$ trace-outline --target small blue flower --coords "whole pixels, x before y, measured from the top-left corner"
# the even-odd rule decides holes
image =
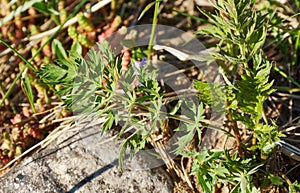
[[[136,72],[136,69],[138,69],[146,65],[147,64],[147,60],[145,57],[141,60],[143,61],[135,61],[134,64],[134,68]]]
[[[145,57],[141,60],[143,61],[135,61],[134,64],[134,71],[137,76],[138,74],[137,68],[138,69],[139,69],[147,64],[147,60]],[[138,86],[145,86],[143,84],[138,81]]]

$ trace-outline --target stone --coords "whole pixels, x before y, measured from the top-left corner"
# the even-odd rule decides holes
[[[74,129],[64,133],[59,138],[44,149],[24,159],[21,163],[14,167],[0,178],[0,193],[43,193],[64,192],[68,193],[81,192],[120,193],[124,192],[129,193],[143,193],[152,192],[163,193],[172,192],[173,185],[162,168],[150,169],[145,169],[143,161],[138,158],[126,159],[123,173],[118,166],[119,147],[120,141],[114,138],[109,134],[101,134],[99,127],[87,127],[89,128]],[[138,170],[140,164],[142,169]]]

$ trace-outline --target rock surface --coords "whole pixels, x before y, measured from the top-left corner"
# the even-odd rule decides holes
[[[101,135],[99,128],[92,127],[75,131],[69,131],[61,136],[53,143],[43,150],[23,160],[22,162],[0,178],[0,193],[30,193],[65,192],[69,193],[78,192],[92,192],[109,193],[114,192],[119,193],[126,192],[145,193],[149,192],[154,193],[172,192],[172,183],[159,169],[137,170],[138,166],[144,164],[140,159],[125,160],[125,168],[122,173],[118,167],[119,146],[115,144],[121,144],[115,139],[108,140],[111,138],[108,134]]]

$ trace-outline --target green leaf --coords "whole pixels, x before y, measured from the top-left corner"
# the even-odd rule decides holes
[[[56,84],[62,84],[73,80],[74,79],[76,74],[72,74],[75,72],[69,72],[68,69],[65,69],[59,66],[52,64],[47,64],[43,66],[37,73],[40,77],[45,83]]]
[[[175,144],[179,145],[178,146],[175,150],[174,153],[178,155],[179,155],[183,152],[184,152],[185,147],[191,142],[194,136],[195,132],[192,128],[194,127],[192,125],[184,124],[181,126],[182,127],[175,130],[178,131],[187,131],[188,133],[185,132],[182,137],[181,136]]]
[[[203,192],[204,193],[209,193],[213,192],[213,184],[208,181],[203,178],[205,177],[200,174],[198,174],[198,181],[200,185]]]
[[[97,89],[97,85],[89,80],[88,78],[84,77],[76,77],[73,87],[71,95],[72,95],[72,99],[71,108],[74,112],[84,114],[90,114],[94,112],[98,107],[98,105],[96,101],[95,102],[96,97],[95,93]]]
[[[32,89],[29,78],[25,75],[22,79],[22,80],[24,91],[29,101],[31,107],[34,113],[37,113],[34,103],[34,97]]]
[[[229,170],[224,167],[220,166],[219,166],[215,168],[214,167],[214,171],[217,176],[220,176],[226,178],[226,175],[227,177],[230,173]]]
[[[270,179],[270,180],[272,184],[280,186],[283,185],[282,179],[278,176],[271,174],[269,175]]]
[[[226,91],[224,86],[220,84],[216,83],[209,83],[203,82],[196,80],[194,80],[193,85],[194,83],[194,88],[198,90],[200,99],[206,104],[210,106],[213,110],[219,112],[223,112],[225,111],[226,97]]]
[[[82,47],[79,42],[75,41],[74,41],[71,47],[70,52],[76,53],[80,55],[82,54]]]
[[[236,93],[237,91],[236,98],[238,102],[238,105],[243,112],[248,113],[252,115],[256,121],[262,116],[263,112],[263,104],[269,95],[275,90],[271,88],[273,82],[268,82],[270,71],[272,64],[265,59],[260,56],[255,55],[253,58],[254,70],[248,69],[248,72],[250,73],[241,75],[242,80],[237,81]]]
[[[112,128],[114,121],[114,113],[113,111],[109,111],[107,115],[106,120],[103,125],[103,129],[102,133],[105,131],[110,130],[108,129]]]
[[[274,142],[280,140],[281,133],[278,130],[277,126],[272,125],[268,125],[258,124],[256,128],[254,130],[254,134],[255,136],[258,140],[258,148],[265,154],[269,154],[274,150],[276,146]]]
[[[183,151],[186,146],[190,143],[193,138],[195,133],[197,132],[199,141],[201,142],[201,136],[202,132],[200,128],[202,126],[201,122],[204,117],[203,116],[204,112],[203,105],[201,102],[197,107],[194,102],[190,101],[184,101],[184,105],[182,105],[182,114],[188,118],[189,120],[193,122],[194,123],[182,123],[176,130],[176,131],[181,133],[182,135],[175,144],[179,146],[174,150],[175,154],[179,154],[184,153]]]
[[[53,13],[48,9],[47,5],[43,2],[37,2],[39,3],[35,3],[33,6],[33,7],[42,13],[48,15],[49,15]]]
[[[294,182],[293,184],[289,186],[289,188],[290,192],[294,191],[295,192],[300,192],[300,184],[298,182]]]
[[[152,1],[154,2],[149,3],[143,10],[138,18],[139,21],[143,16],[156,2],[157,1]]]
[[[60,60],[68,60],[68,58],[65,50],[62,44],[58,39],[54,39],[52,42],[52,52],[57,59]]]
[[[111,46],[109,42],[107,41],[102,41],[99,43],[97,43],[97,47],[99,51],[100,50],[103,55],[103,56],[107,62],[111,65],[115,63],[114,62],[116,55],[115,51],[113,51]]]
[[[47,2],[47,4],[44,2],[40,2],[36,3],[32,6],[40,12],[44,14],[49,15],[53,14],[55,15],[59,15],[59,12],[55,10],[52,8],[51,7]]]
[[[175,115],[177,111],[178,113],[178,109],[179,110],[181,106],[183,101],[181,100],[180,99],[177,103],[169,113],[171,115]]]

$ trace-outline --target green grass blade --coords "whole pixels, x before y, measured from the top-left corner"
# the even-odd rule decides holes
[[[12,50],[21,60],[25,62],[26,66],[30,67],[35,73],[36,71],[36,69],[31,63],[32,60],[30,61],[26,59],[14,48],[7,43],[2,39],[0,37],[0,43],[2,43],[4,45],[8,48]]]
[[[300,88],[300,84],[295,80],[291,77],[289,76],[284,72],[278,68],[279,67],[274,66],[274,70],[276,71],[283,77],[290,81],[296,86]]]
[[[157,23],[158,12],[160,3],[160,1],[155,1],[155,5],[153,17],[152,26],[150,38],[148,45],[148,51],[147,60],[150,61],[151,59],[151,55],[153,48],[153,46],[155,35]]]
[[[183,12],[182,11],[174,10],[175,11],[180,14],[186,17],[188,17],[196,21],[203,23],[209,23],[209,21],[205,19],[200,18],[196,16],[191,15]]]
[[[154,5],[156,1],[153,2],[149,3],[144,9],[141,13],[139,17],[138,18],[139,21],[149,9]]]

